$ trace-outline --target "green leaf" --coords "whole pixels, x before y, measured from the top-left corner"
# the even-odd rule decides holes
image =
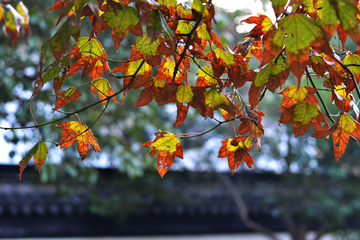
[[[177,149],[178,144],[180,144],[180,142],[176,137],[174,134],[166,133],[162,136],[162,137],[157,139],[155,142],[151,143],[151,146],[157,151],[165,151],[170,153],[170,154],[175,152]]]
[[[208,9],[207,11],[208,4],[207,0],[206,1],[204,0],[193,0],[191,8],[201,14],[202,14],[202,18],[206,18],[210,15]]]
[[[190,85],[180,85],[177,89],[176,93],[176,97],[177,101],[184,105],[185,102],[189,103],[192,102],[193,98],[194,98],[194,94],[192,90]]]
[[[148,25],[147,26],[147,33],[151,40],[151,42],[153,42],[158,39],[159,34],[160,35],[163,28],[163,25],[160,16],[161,15],[158,10],[152,10],[150,13],[151,19]]]
[[[198,37],[202,39],[210,40],[212,39],[208,31],[207,32],[207,28],[206,24],[201,24],[203,25],[199,28],[197,30]]]
[[[147,36],[149,35],[144,34],[144,35],[138,38],[135,43],[135,49],[142,54],[146,56],[155,56],[158,54],[157,49],[161,42],[161,38],[157,38],[157,40],[151,43],[151,39]]]
[[[130,62],[126,73],[127,76],[133,75],[137,70],[141,64],[143,60],[144,59],[138,59],[140,60]],[[142,66],[138,72],[138,76],[139,75],[143,73],[151,71],[151,66],[145,62],[144,62]]]
[[[276,15],[277,18],[284,10],[285,5],[287,4],[288,0],[271,0],[274,11]]]
[[[93,38],[89,40],[89,37],[81,37],[82,38],[79,38],[77,44],[76,42],[76,46],[79,48],[79,52],[85,57],[94,57],[103,56],[104,52],[105,52],[101,44],[98,40]]]
[[[203,94],[206,100],[206,106],[210,108],[217,108],[223,105],[223,104],[229,107],[230,103],[226,96],[223,94],[218,93],[217,89],[216,88],[212,88]]]
[[[291,53],[295,55],[299,55],[301,50],[308,49],[311,44],[315,41],[319,39],[323,39],[322,30],[316,22],[310,18],[302,14],[296,14],[294,15],[288,16],[280,20],[278,30],[274,37],[273,41],[273,45],[279,47],[286,46],[286,50]]]
[[[300,102],[295,105],[293,110],[294,116],[294,122],[298,122],[301,123],[302,126],[308,125],[313,119],[316,119],[319,114],[319,107],[313,104],[303,103],[305,102]]]
[[[169,8],[176,8],[177,2],[177,0],[158,0],[158,3],[161,4],[165,5]]]
[[[164,34],[166,39],[171,39],[172,42],[172,39],[175,35],[174,31],[170,28],[162,14],[159,14],[161,22],[162,30],[163,28]]]
[[[45,161],[47,157],[48,150],[47,146],[43,141],[39,141],[38,143],[33,146],[33,147],[19,163],[20,171],[19,175],[19,179],[21,180],[21,176],[23,171],[24,171],[28,164],[30,160],[34,157],[35,164],[37,165],[39,173],[42,165]]]
[[[351,1],[347,0],[329,0],[324,2],[323,11],[322,15],[323,19],[322,18],[324,28],[332,31],[333,34],[337,26],[337,19],[339,19],[343,29],[346,31],[357,44],[360,44],[360,34],[358,26],[358,23],[356,15],[359,14],[359,10]]]
[[[214,50],[215,53],[217,58],[223,60],[226,66],[233,65],[231,64],[236,64],[235,58],[233,54],[232,55],[230,51],[228,51],[225,53],[226,52],[222,49],[218,48]]]
[[[129,28],[133,27],[139,22],[139,18],[136,9],[122,4],[120,4],[122,8],[123,9],[120,9],[115,12],[110,9],[110,11],[105,12],[103,15],[105,21],[108,22],[109,26],[114,27],[117,33],[126,34]]]
[[[331,5],[331,1],[324,1],[323,7],[321,11],[320,10],[321,15],[322,25],[325,31],[329,36],[330,37],[333,35],[338,25],[338,18],[335,10]]]
[[[65,51],[69,46],[70,42],[70,37],[72,34],[72,29],[75,29],[71,26],[70,22],[71,18],[69,18],[61,27],[56,33],[48,42],[44,44],[42,48],[42,52],[44,52],[46,48],[47,50],[48,44],[50,44],[50,48],[53,55],[57,61],[60,61],[60,59]],[[43,56],[42,53],[41,56]]]
[[[218,82],[217,81],[213,76],[214,74],[213,70],[211,66],[205,66],[207,67],[203,67],[197,71],[198,78],[197,80],[197,84],[198,86],[202,86],[205,84],[206,86],[211,85],[217,85]],[[205,81],[205,83],[204,84],[200,82]]]
[[[181,22],[180,20],[177,26],[176,33],[179,34],[189,34],[192,30],[194,26],[190,23],[184,22],[186,21],[181,20]]]
[[[350,54],[346,55],[346,56],[343,61],[344,64],[356,64],[360,65],[360,56],[357,54]],[[360,68],[357,66],[348,66],[349,70],[353,72],[355,74],[360,74]]]

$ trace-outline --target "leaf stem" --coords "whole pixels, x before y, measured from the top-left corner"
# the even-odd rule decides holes
[[[220,126],[221,125],[225,123],[227,123],[231,121],[232,122],[236,119],[240,118],[240,116],[237,116],[239,117],[228,119],[230,120],[220,121],[214,118],[214,119],[219,123],[210,129],[206,131],[201,133],[197,133],[194,135],[188,136],[184,136],[180,138],[183,139],[184,139],[196,137],[204,135],[214,130]]]
[[[31,104],[29,104],[29,107],[31,115],[36,126],[37,125],[38,125],[34,116],[31,108]]]

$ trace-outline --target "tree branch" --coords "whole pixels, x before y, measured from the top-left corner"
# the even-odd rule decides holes
[[[186,52],[189,47],[192,36],[195,32],[201,21],[201,19],[199,19],[196,23],[191,31],[188,35],[188,37],[186,43],[186,44],[182,53],[181,53],[179,61],[177,62],[175,66],[173,76],[171,85],[172,84],[173,84],[175,80],[177,72],[178,72],[179,68],[180,65],[186,54]],[[177,60],[175,59],[174,59],[175,61]]]
[[[263,234],[269,237],[274,240],[278,240],[274,233],[258,224],[250,219],[249,218],[248,210],[239,190],[235,185],[230,179],[228,176],[226,176],[220,175],[221,178],[226,187],[232,196],[235,202],[240,215],[240,218],[244,225],[248,228],[252,230]]]

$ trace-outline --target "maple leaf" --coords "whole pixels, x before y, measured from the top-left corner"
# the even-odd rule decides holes
[[[278,28],[275,32],[275,35],[271,35],[273,31],[269,31],[270,34],[265,42],[263,61],[261,65],[262,66],[275,57],[281,52],[284,46],[285,46],[289,64],[291,70],[299,81],[306,68],[309,58],[309,50],[311,46],[330,56],[333,55],[324,32],[316,22],[310,18],[302,14],[295,14],[293,15],[287,16],[278,21]]]
[[[338,108],[344,112],[348,112],[350,110],[351,106],[356,106],[356,103],[354,102],[352,94],[347,94],[346,91],[346,87],[343,85],[337,85],[333,91],[332,91],[330,100],[334,103],[335,103]]]
[[[253,110],[253,112],[258,116],[255,116],[255,120],[253,117],[248,118],[242,117],[241,116],[239,120],[242,122],[239,126],[238,129],[238,134],[243,135],[249,132],[251,140],[252,140],[260,152],[261,148],[261,139],[263,134],[264,136],[264,132],[263,125],[261,124],[262,120],[262,117],[266,115],[262,112],[257,110]]]
[[[233,106],[232,104],[225,94],[221,93],[221,91],[219,92],[220,89],[215,88],[211,88],[204,93],[206,109],[206,114],[211,118],[213,117],[214,111],[219,109],[220,107],[228,112],[233,112]],[[233,116],[236,114],[230,114]]]
[[[71,102],[74,102],[78,100],[80,96],[82,96],[81,92],[77,89],[74,87],[69,87],[69,89],[65,91],[62,91],[58,92],[58,95],[60,95],[59,99],[58,97],[55,103],[55,108],[53,109],[53,113],[54,112],[64,106]]]
[[[21,180],[21,176],[23,172],[27,166],[29,162],[33,157],[34,159],[34,161],[38,168],[39,173],[40,175],[40,170],[47,157],[48,149],[47,145],[42,141],[39,141],[38,143],[33,146],[33,147],[19,163],[20,171],[19,175],[19,179]]]
[[[343,80],[343,78],[338,75],[334,67],[334,63],[327,61],[326,59],[315,52],[312,52],[310,60],[310,66],[311,64],[313,70],[320,76],[325,77],[330,80],[333,84],[338,85],[342,84]]]
[[[85,159],[87,157],[89,148],[89,144],[91,145],[96,152],[100,152],[100,148],[97,143],[96,140],[97,140],[93,135],[90,129],[85,125],[79,122],[75,121],[67,121],[56,127],[59,129],[62,129],[61,140],[60,148],[66,148],[72,145],[75,141],[77,142],[78,150],[79,154],[81,158],[81,161]]]
[[[274,10],[276,17],[277,19],[284,11],[284,9],[286,5],[288,2],[288,0],[271,0],[272,4],[272,6]]]
[[[230,48],[229,50],[225,52],[222,48],[218,48],[213,51],[211,51],[208,55],[209,58],[214,60],[211,62],[213,69],[214,73],[214,77],[216,77],[216,78],[221,76],[225,70],[228,72],[229,80],[231,82],[235,85],[236,85],[240,78],[241,73],[243,72],[247,72],[248,71],[248,67],[244,60],[242,56],[238,54],[235,54]]]
[[[208,67],[203,67],[198,70],[197,73],[198,77],[196,83],[197,86],[208,86],[215,87],[218,83],[217,79],[213,77],[214,73],[212,67],[210,66],[206,66]]]
[[[165,46],[165,41],[162,36],[159,36],[155,41],[151,41],[151,39],[145,34],[137,39],[131,53],[130,61],[135,61],[140,59],[144,57],[147,63],[152,66],[156,66],[160,64],[161,60],[161,55],[165,55],[170,54],[172,53],[168,51],[170,49]]]
[[[289,66],[286,61],[286,60],[280,57],[275,64],[275,58],[271,62],[259,69],[255,70],[256,74],[249,91],[249,101],[251,106],[254,107],[258,105],[261,94],[265,86],[271,91],[274,92],[279,87],[281,88],[287,79],[289,75]]]
[[[356,139],[360,139],[360,124],[349,115],[342,113],[336,122],[335,122],[330,129],[323,130],[317,131],[310,136],[317,138],[322,138],[326,137],[332,133],[334,151],[335,159],[338,160],[344,153],[346,149],[350,136]]]
[[[318,90],[310,87],[306,87],[294,85],[291,85],[279,93],[280,94],[284,95],[284,96],[281,102],[281,106],[284,107],[290,107],[300,102],[311,103],[317,105],[318,105],[318,101],[316,97],[314,95],[317,91]]]
[[[168,98],[164,98],[159,102],[159,106],[172,102],[175,102],[177,107],[177,118],[175,124],[174,122],[174,127],[179,126],[186,118],[189,107],[190,106],[198,110],[201,115],[205,117],[206,115],[206,110],[204,94],[205,88],[197,86],[194,87],[190,85],[186,84],[174,84],[173,88],[177,90],[171,91],[171,87],[169,88],[170,92],[162,92],[163,96]]]
[[[113,90],[110,85],[108,80],[104,78],[99,78],[94,80],[93,79],[91,86],[90,84],[91,94],[95,95],[93,94],[96,92],[98,92],[99,99],[102,100],[114,94],[115,94]],[[111,98],[114,102],[116,104],[121,104],[116,100],[116,96],[115,96]],[[102,104],[103,108],[105,106],[106,102],[107,101],[103,101]]]
[[[252,56],[253,56],[259,60],[261,63],[262,61],[262,55],[261,40],[255,41],[254,38],[247,37],[241,42],[240,42],[234,47],[233,52],[237,54],[238,52],[248,60],[250,60]]]
[[[256,25],[246,36],[253,38],[257,40],[262,36],[265,34],[272,28],[273,24],[270,18],[265,15],[261,14],[258,13],[258,16],[253,16],[241,21],[249,24],[256,24]]]
[[[162,61],[160,65],[157,73],[156,78],[160,79],[164,79],[168,82],[166,83],[172,83],[173,77],[174,78],[174,82],[174,83],[178,83],[180,84],[184,82],[187,82],[187,72],[184,70],[188,69],[183,65],[183,67],[179,67],[179,68],[175,76],[175,79],[174,76],[175,68],[176,64],[175,61],[167,59],[164,61]]]
[[[251,149],[252,144],[250,138],[244,136],[240,136],[233,139],[229,139],[222,141],[221,140],[222,145],[219,150],[218,156],[219,158],[223,158],[228,157],[228,161],[229,167],[232,172],[232,175],[234,175],[236,171],[236,170],[240,165],[242,161],[244,161],[250,169],[253,169],[254,162],[250,154],[248,153],[252,150]]]
[[[22,25],[24,26],[26,39],[28,39],[29,33],[29,12],[27,8],[23,3],[21,0],[16,6],[16,9],[18,12],[23,18],[23,20],[24,20]],[[0,23],[1,21],[1,16],[0,18]]]
[[[28,22],[25,23],[23,16],[17,11],[10,4],[6,4],[5,6],[7,10],[6,17],[5,31],[5,35],[10,31],[12,34],[12,39],[11,44],[13,45],[17,40],[21,33],[21,27],[25,24],[28,26]]]
[[[46,13],[51,10],[59,10],[65,7],[66,5],[67,7],[67,5],[70,0],[56,0],[52,6],[44,13]]]
[[[111,73],[118,72],[126,72],[125,75],[129,77],[125,77],[123,82],[123,86],[127,86],[127,87],[124,91],[124,96],[131,88],[137,89],[141,87],[145,87],[145,88],[151,85],[152,81],[152,66],[146,63],[143,59],[140,59],[135,61],[127,62],[121,64],[116,68],[109,72]],[[137,72],[136,77],[134,74]],[[135,77],[135,79],[132,78]]]
[[[358,25],[357,14],[359,14],[359,9],[351,1],[347,0],[333,0],[329,1],[324,1],[322,9],[322,24],[323,28],[329,37],[330,38],[338,27],[338,19],[340,22],[343,30],[350,35],[350,36],[359,46],[360,42],[360,34]]]
[[[180,142],[175,135],[167,132],[154,132],[156,138],[152,141],[148,141],[144,143],[141,147],[147,147],[151,148],[149,155],[153,157],[158,154],[157,161],[157,170],[162,178],[167,172],[172,165],[174,161],[175,157],[183,158],[183,151],[182,146]]]
[[[319,104],[317,99],[314,95],[318,90],[310,87],[296,86],[293,85],[283,90],[280,94],[284,95],[284,96],[281,102],[281,112],[282,112],[279,123],[293,123],[293,128],[295,137],[301,136],[307,132],[312,125],[316,131],[328,129],[327,119],[324,114],[320,111]]]
[[[112,27],[112,37],[114,44],[115,49],[118,49],[122,41],[126,37],[128,30],[133,30],[132,33],[137,33],[137,35],[142,35],[142,31],[141,24],[139,20],[138,14],[135,8],[127,6],[123,4],[119,4],[118,9],[114,10],[110,5],[109,8],[102,16],[105,21],[108,22],[109,26]]]
[[[5,18],[4,19],[5,13],[5,12],[1,4],[0,7],[0,23],[3,22]]]
[[[57,62],[55,61],[46,68],[36,80],[34,84],[34,88],[33,93],[30,99],[32,99],[36,93],[42,89],[45,84],[53,79],[54,79],[53,86],[54,91],[56,96],[58,95],[58,91],[59,91],[63,83],[63,81],[67,74],[68,70],[70,66],[70,61],[67,55],[66,55]]]
[[[175,103],[177,107],[177,117],[173,127],[179,126],[185,119],[190,106],[198,110],[201,115],[205,117],[206,115],[206,110],[204,94],[205,89],[204,87],[194,86],[196,87],[186,84],[178,84],[176,83],[171,87],[172,84],[166,83],[164,81],[157,78],[153,78],[153,83],[150,87],[146,87],[140,94],[139,98],[135,104],[135,107],[145,106],[151,102],[154,97],[160,106],[170,103]]]
[[[93,80],[94,79],[98,78],[109,69],[107,61],[107,55],[101,44],[98,40],[93,38],[91,40],[87,37],[81,37],[74,46],[71,51],[70,58],[80,58],[79,60],[72,64],[67,75],[67,77],[74,75],[78,71],[83,70],[82,74],[82,78],[89,74]]]
[[[359,50],[351,54],[347,54],[343,61],[343,63],[348,65],[349,64],[360,65],[360,52]],[[360,70],[358,66],[348,66],[348,69],[354,74],[357,85],[360,81]],[[346,81],[346,85],[345,83],[346,89],[346,93],[348,94],[352,92],[353,92],[356,87],[353,81]],[[340,85],[339,83],[338,85]]]
[[[164,93],[170,93],[170,87],[166,84],[164,80],[161,80],[157,78],[151,78],[151,80],[152,84],[149,86],[145,86],[145,87],[140,94],[138,99],[135,104],[135,107],[140,107],[148,105],[153,99],[155,96],[155,98],[158,103],[164,101],[163,98]]]
[[[306,103],[302,101],[290,107],[283,107],[281,110],[282,114],[280,118],[280,123],[293,123],[293,129],[295,138],[296,137],[303,135],[309,130],[312,125],[316,131],[323,130],[328,128],[327,120],[324,114],[320,112],[320,109],[316,104]]]

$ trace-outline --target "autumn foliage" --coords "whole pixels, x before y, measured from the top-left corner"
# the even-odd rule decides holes
[[[40,58],[41,75],[35,81],[33,95],[52,82],[54,93],[54,112],[79,99],[83,95],[76,85],[66,88],[61,87],[64,79],[80,72],[82,79],[90,75],[89,92],[100,99],[95,105],[101,103],[103,108],[99,118],[104,114],[109,103],[119,104],[118,95],[122,95],[122,101],[126,101],[126,94],[133,89],[142,89],[134,107],[146,106],[155,99],[158,105],[174,104],[177,108],[177,115],[174,127],[181,125],[186,119],[189,109],[193,108],[204,118],[213,118],[216,111],[222,114],[224,120],[218,120],[218,126],[230,122],[239,123],[233,139],[224,139],[217,155],[221,158],[228,157],[229,167],[233,174],[243,161],[252,169],[254,162],[250,154],[253,146],[261,151],[261,140],[265,130],[261,120],[266,117],[261,102],[266,94],[277,93],[283,96],[280,106],[279,123],[291,124],[296,138],[310,131],[313,138],[325,138],[332,137],[335,159],[339,159],[344,153],[350,138],[356,141],[360,139],[358,116],[359,112],[354,95],[360,97],[359,83],[360,79],[360,50],[350,51],[345,49],[345,42],[350,39],[360,46],[359,20],[360,21],[359,1],[341,0],[313,0],[301,1],[271,0],[276,17],[275,23],[267,16],[261,14],[244,19],[242,24],[256,24],[253,28],[237,46],[225,46],[213,30],[215,10],[212,0],[193,0],[189,7],[174,0],[99,0],[95,3],[88,0],[56,0],[49,10],[55,10],[59,12],[58,24],[62,24],[54,35],[43,45]],[[161,178],[169,170],[176,157],[183,158],[183,152],[180,140],[184,136],[165,132],[155,132],[155,140],[146,142],[141,146],[151,148],[150,157],[157,155],[157,168]],[[90,144],[96,152],[101,151],[89,127],[79,121],[64,121],[57,128],[62,131],[59,147],[65,148],[76,142],[81,160],[87,157]],[[29,17],[25,5],[20,1],[15,7],[4,0],[0,8],[0,22],[5,22],[5,33],[11,32],[13,45],[22,34],[28,36]],[[125,37],[129,34],[136,36],[130,55],[115,68],[110,70],[106,51],[98,38],[104,31],[111,31],[114,49],[118,49]],[[33,156],[39,170],[47,155],[47,145],[41,140],[30,151],[20,163],[21,174]],[[331,114],[323,98],[327,94],[338,109],[338,114]],[[198,68],[195,80],[188,78],[191,64]],[[48,50],[54,56],[54,62],[49,64],[44,61]],[[121,81],[122,89],[113,89],[110,84],[114,81]],[[331,43],[335,33],[340,38],[342,46]],[[249,61],[255,58],[260,62],[255,68],[250,68]],[[87,23],[91,24],[91,32],[82,31],[82,26]],[[242,88],[248,89],[248,97],[244,97],[239,93]],[[205,133],[189,133],[187,137],[196,137]],[[85,110],[80,108],[67,117]],[[76,43],[70,47],[72,37]]]

